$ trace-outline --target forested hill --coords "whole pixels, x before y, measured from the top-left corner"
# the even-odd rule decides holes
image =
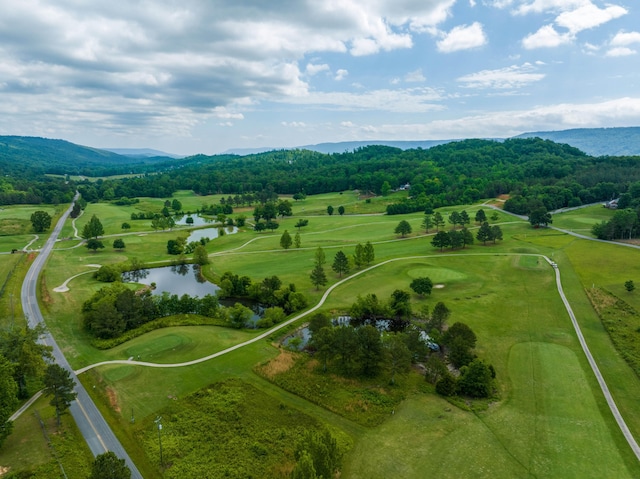
[[[0,170],[6,175],[22,177],[36,177],[46,173],[51,174],[72,174],[91,176],[102,176],[127,173],[131,172],[132,168],[170,160],[169,158],[134,158],[103,150],[82,146],[62,140],[33,137],[9,136],[0,136]]]
[[[530,138],[537,137],[550,140],[556,142],[569,144],[593,156],[613,156],[640,155],[640,127],[620,127],[616,128],[592,128],[574,129],[558,131],[532,132],[521,134],[515,138]]]
[[[417,211],[424,204],[439,206],[471,203],[503,194],[526,197],[542,197],[549,209],[603,200],[627,191],[631,183],[640,181],[640,157],[591,157],[571,146],[536,138],[499,141],[481,140],[465,140],[425,149],[403,150],[386,146],[371,146],[340,154],[325,154],[304,150],[283,150],[247,156],[199,156],[188,158],[182,167],[163,174],[81,185],[79,189],[87,200],[140,196],[170,197],[176,190],[191,190],[200,195],[217,194],[230,195],[234,202],[246,194],[266,191],[278,194],[313,194],[356,189],[378,195],[410,183],[410,197],[420,199],[417,203],[403,206],[397,212]]]

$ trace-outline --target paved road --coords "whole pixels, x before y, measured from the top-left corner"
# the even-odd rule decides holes
[[[70,411],[77,425],[94,456],[111,450],[119,457],[124,459],[131,472],[132,479],[143,479],[141,474],[131,460],[78,379],[52,336],[48,333],[41,339],[44,343],[52,346],[55,362],[69,371],[76,384],[77,399],[71,403]],[[21,298],[23,310],[28,320],[29,326],[33,328],[44,320],[38,305],[36,293],[37,289],[38,277],[71,210],[71,206],[58,222],[47,242],[34,261],[26,275],[21,292]]]

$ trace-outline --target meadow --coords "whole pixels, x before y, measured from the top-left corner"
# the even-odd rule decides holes
[[[477,354],[495,366],[498,392],[494,402],[459,407],[434,394],[416,370],[404,375],[389,394],[395,398],[391,410],[382,408],[376,427],[364,426],[368,420],[344,412],[349,403],[348,392],[363,386],[317,377],[327,393],[313,398],[313,373],[293,375],[294,362],[271,378],[256,372],[282,356],[278,334],[210,361],[183,368],[147,368],[131,365],[107,365],[82,373],[81,379],[146,477],[161,477],[154,441],[139,439],[153,432],[153,417],[173,411],[200,389],[235,378],[284,405],[283,411],[292,408],[330,428],[345,449],[342,478],[424,477],[425,472],[443,477],[639,477],[640,468],[609,412],[556,291],[553,270],[540,255],[546,255],[559,264],[564,288],[590,347],[631,430],[640,438],[640,412],[637,407],[640,388],[638,377],[618,353],[584,292],[596,284],[619,296],[634,308],[640,308],[639,294],[624,294],[624,280],[640,278],[640,251],[615,245],[590,242],[548,229],[532,229],[527,223],[499,213],[504,240],[496,244],[474,245],[463,250],[441,252],[430,245],[430,235],[421,228],[422,214],[388,216],[380,214],[387,199],[360,200],[352,191],[293,202],[294,216],[282,219],[276,232],[255,233],[248,227],[208,243],[211,262],[204,273],[213,280],[227,270],[257,280],[276,274],[286,284],[294,282],[314,306],[326,289],[341,280],[330,268],[335,252],[342,250],[350,257],[357,243],[373,242],[377,263],[391,260],[338,286],[329,296],[322,309],[336,314],[345,312],[358,296],[373,293],[386,300],[395,289],[406,289],[413,278],[428,275],[439,287],[426,298],[411,294],[414,310],[443,300],[452,311],[450,320],[468,323],[478,336]],[[126,250],[116,252],[105,238],[106,248],[93,254],[73,240],[59,242],[42,278],[42,307],[48,325],[75,369],[110,359],[138,358],[159,363],[181,362],[216,352],[255,336],[257,332],[214,326],[173,327],[153,331],[105,352],[94,348],[82,328],[79,311],[83,302],[103,285],[85,273],[70,281],[68,293],[52,291],[70,277],[97,268],[91,265],[120,263],[135,257],[147,264],[167,262],[166,243],[182,231],[152,232],[147,221],[129,222],[132,210],[162,207],[162,201],[142,199],[140,204],[126,207],[91,203],[77,223],[78,228],[95,213],[103,223],[106,235],[122,234],[121,223],[140,224],[124,236]],[[309,278],[315,251],[320,245],[326,253],[328,285],[316,291]],[[586,224],[600,220],[599,211],[587,209],[563,213],[553,226]],[[299,218],[309,218],[309,225],[300,230],[301,248],[283,251],[278,242],[285,228],[293,235]],[[182,191],[177,195],[186,210],[219,201],[218,197],[201,198]],[[404,218],[414,230],[406,239],[393,233],[395,226]],[[478,204],[440,210],[445,213],[465,209],[473,219]],[[326,206],[345,206],[346,215],[326,215]],[[242,411],[259,423],[260,407]],[[0,464],[15,461],[0,450]],[[282,471],[264,477],[285,477]],[[6,444],[20,439],[15,433]],[[368,386],[385,389],[386,383]],[[251,209],[241,213],[251,219]]]

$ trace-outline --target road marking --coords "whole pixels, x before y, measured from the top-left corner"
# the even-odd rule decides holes
[[[81,411],[85,417],[85,418],[87,422],[90,426],[94,433],[96,437],[102,446],[105,452],[108,452],[108,449],[102,438],[96,429],[85,410],[81,402],[78,398],[76,398],[76,402]]]

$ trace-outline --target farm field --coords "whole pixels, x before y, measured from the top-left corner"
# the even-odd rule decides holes
[[[254,368],[278,356],[281,332],[218,358],[192,366],[177,368],[149,368],[132,365],[102,365],[80,376],[136,462],[144,463],[142,469],[160,477],[154,446],[136,440],[159,413],[166,414],[181,403],[182,399],[209,385],[236,378],[330,427],[348,452],[343,461],[342,478],[424,477],[424,472],[442,477],[640,477],[640,467],[614,422],[576,338],[569,318],[556,290],[554,273],[542,254],[559,264],[564,288],[592,350],[631,430],[640,438],[640,416],[636,398],[640,396],[640,381],[614,348],[585,294],[585,289],[596,283],[622,298],[635,308],[640,308],[638,294],[625,296],[624,279],[640,279],[640,251],[615,245],[590,242],[548,229],[535,229],[500,212],[498,221],[505,238],[496,244],[477,244],[462,250],[441,252],[429,243],[434,232],[421,229],[422,213],[396,216],[369,214],[383,209],[380,202],[359,200],[352,192],[307,198],[294,204],[294,216],[282,219],[276,232],[255,233],[248,227],[208,242],[211,263],[203,272],[214,282],[225,270],[257,280],[276,274],[285,284],[294,283],[315,306],[326,289],[358,271],[340,277],[330,270],[334,254],[341,249],[350,257],[357,243],[373,242],[378,266],[335,287],[321,309],[336,314],[345,313],[358,296],[373,293],[386,300],[395,289],[406,289],[412,279],[428,275],[438,287],[426,298],[410,295],[415,310],[443,301],[452,311],[449,323],[465,322],[478,334],[477,354],[495,366],[497,374],[497,400],[467,411],[428,391],[413,391],[380,426],[365,428],[318,404],[279,388],[254,372]],[[155,330],[104,352],[93,347],[82,327],[80,311],[83,302],[104,285],[88,274],[98,265],[121,263],[134,258],[152,266],[172,259],[166,253],[167,240],[186,233],[180,230],[153,232],[145,220],[122,237],[127,248],[115,252],[106,238],[104,249],[92,254],[77,241],[60,241],[42,277],[42,308],[48,325],[75,369],[106,360],[135,358],[160,364],[177,363],[205,356],[256,336],[257,331],[210,326],[175,327]],[[104,224],[106,235],[123,233],[120,227],[135,207],[161,208],[162,201],[144,201],[130,208],[90,203],[80,220],[86,221],[95,213]],[[565,213],[552,225],[568,229],[601,220],[600,211],[587,208]],[[328,284],[318,291],[308,278],[318,246],[326,252]],[[294,235],[296,220],[307,217],[310,224],[300,230],[301,248],[283,251],[278,241],[285,229]],[[181,191],[179,198],[185,210],[199,201],[216,202],[216,197],[198,198]],[[408,220],[414,231],[405,239],[392,232],[400,220]],[[326,214],[326,205],[345,206],[347,215]],[[465,208],[472,218],[480,205],[441,209],[444,213]],[[399,387],[415,382],[415,370],[399,380]],[[74,276],[65,294],[52,289]]]

